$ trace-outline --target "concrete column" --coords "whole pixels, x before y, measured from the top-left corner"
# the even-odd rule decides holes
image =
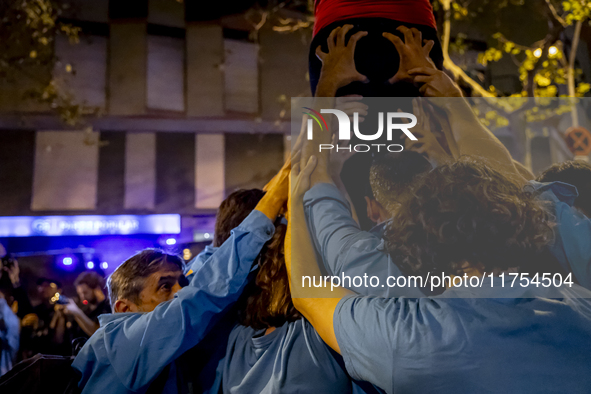
[[[222,30],[221,26],[215,24],[189,23],[186,29],[186,50],[187,96],[187,115],[191,117],[211,117],[224,115],[224,90],[223,79],[224,45]]]
[[[124,205],[125,209],[144,209],[153,210],[155,206],[156,174],[156,133],[127,133],[126,138],[125,161],[125,190]]]
[[[197,134],[196,138],[195,183],[195,207],[199,209],[216,209],[224,199],[225,185],[225,136],[222,134]]]
[[[143,114],[146,112],[147,94],[147,25],[145,21],[132,22],[122,21],[112,21],[110,25],[109,60],[109,114],[126,116]]]

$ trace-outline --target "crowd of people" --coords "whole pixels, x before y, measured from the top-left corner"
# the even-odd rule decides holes
[[[43,277],[36,281],[36,296],[38,303],[34,307],[27,292],[23,287],[20,280],[20,269],[17,259],[5,256],[0,264],[0,306],[2,310],[0,317],[0,325],[3,341],[0,376],[10,370],[15,362],[28,359],[37,354],[71,356],[76,350],[76,343],[83,344],[99,327],[98,315],[112,312],[104,293],[105,281],[98,272],[88,271],[81,273],[74,282],[78,299],[64,298],[61,281]]]
[[[89,337],[72,362],[69,377],[82,393],[360,393],[591,392],[591,219],[591,166],[579,160],[556,164],[535,178],[476,117],[458,87],[441,68],[442,57],[429,1],[354,2],[317,0],[315,35],[310,52],[310,77],[316,110],[339,107],[359,117],[369,113],[362,97],[397,96],[415,97],[412,110],[420,122],[411,130],[416,139],[404,138],[404,152],[379,154],[322,151],[318,146],[335,142],[330,128],[302,119],[302,131],[294,142],[290,158],[264,189],[238,190],[228,196],[218,209],[213,243],[187,264],[178,256],[155,249],[144,249],[121,264],[107,280],[108,300],[102,295],[100,279],[84,273],[75,284],[80,297],[94,307],[82,312],[72,301],[59,308],[45,303],[19,314],[23,328],[35,326],[37,352],[67,343],[65,331],[55,328],[70,314],[82,335]],[[415,279],[415,286],[384,286],[329,280],[328,286],[306,284],[305,278],[365,277]],[[342,181],[343,167],[357,156],[367,165],[354,182]],[[9,333],[18,320],[7,313],[1,326],[3,349],[15,340]],[[38,291],[50,297],[60,286],[57,281],[41,280]],[[482,279],[478,286],[455,286],[455,278]],[[430,286],[416,285],[418,278],[450,277]],[[534,278],[566,278],[545,287]],[[371,229],[359,224],[361,215],[376,225]],[[363,196],[353,204],[352,192]],[[442,125],[438,130],[426,118]],[[445,98],[429,101],[419,97]]]

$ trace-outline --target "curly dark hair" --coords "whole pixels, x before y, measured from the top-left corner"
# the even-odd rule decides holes
[[[439,167],[424,176],[415,190],[413,198],[404,202],[395,221],[390,222],[385,234],[386,244],[393,259],[399,262],[403,271],[408,274],[457,274],[461,272],[461,266],[466,262],[478,266],[487,272],[491,272],[495,269],[504,270],[517,267],[522,271],[534,273],[546,268],[547,259],[538,259],[540,252],[553,238],[552,227],[545,209],[531,193],[511,182],[503,175],[474,158],[463,157],[455,163]]]
[[[240,307],[240,324],[257,329],[261,329],[273,327],[279,327],[285,323],[299,320],[301,316],[294,306],[291,297],[289,282],[284,259],[284,241],[287,228],[286,224],[278,224],[272,239],[266,243],[258,257],[256,263],[260,266],[256,277],[256,281],[248,285],[244,292]]]
[[[551,166],[538,176],[537,181],[542,182],[548,182],[559,181],[573,185],[577,188],[579,195],[574,202],[574,206],[582,211],[587,217],[591,217],[591,165],[585,162],[578,160],[573,160],[561,163],[557,163]]]
[[[376,199],[388,212],[392,213],[396,211],[395,207],[398,202],[408,197],[412,192],[411,188],[414,183],[415,179],[431,170],[432,166],[426,158],[417,152],[411,151],[401,151],[403,152],[392,154],[386,154],[373,162],[371,167],[369,176],[372,193],[372,197]]]

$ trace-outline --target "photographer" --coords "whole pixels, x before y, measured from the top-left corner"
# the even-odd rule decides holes
[[[6,302],[4,294],[0,290],[0,377],[11,369],[16,357],[19,347],[19,322],[17,317]]]
[[[8,254],[0,243],[0,289],[4,294],[7,303],[20,320],[21,319],[32,312],[32,306],[26,291],[21,285],[20,278],[20,269],[17,260]]]
[[[74,283],[81,303],[83,304],[81,309],[74,300],[68,298],[68,303],[64,305],[60,308],[66,316],[71,316],[76,322],[79,327],[73,327],[73,338],[84,337],[88,338],[93,335],[96,330],[100,327],[98,319],[99,314],[111,313],[111,307],[103,292],[104,285],[104,280],[98,273],[90,271],[81,273]]]
[[[62,355],[66,356],[71,355],[70,333],[68,327],[66,316],[61,310],[63,306],[55,304],[56,293],[62,294],[62,287],[60,282],[46,278],[40,278],[37,282],[37,290],[41,303],[33,308],[33,312],[27,315],[23,318],[21,323],[22,329],[21,335],[23,339],[21,346],[23,358],[27,358],[39,353],[45,354]]]

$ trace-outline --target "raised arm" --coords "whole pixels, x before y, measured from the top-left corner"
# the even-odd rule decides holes
[[[427,97],[439,97],[429,101],[443,109],[448,118],[451,129],[451,135],[457,146],[459,156],[466,155],[478,157],[484,160],[498,170],[502,172],[513,181],[520,185],[526,184],[526,180],[515,166],[509,152],[493,133],[481,123],[470,107],[467,101],[463,98],[460,90],[443,71],[423,67],[410,70],[409,74],[413,77],[415,84],[419,84],[421,93]]]
[[[290,213],[286,238],[286,251],[285,256],[287,271],[290,278],[290,286],[295,307],[309,320],[323,340],[336,351],[340,351],[334,332],[333,315],[338,302],[345,296],[353,293],[348,290],[338,287],[333,288],[329,286],[320,288],[311,286],[305,287],[304,276],[321,278],[322,274],[316,260],[314,249],[306,225],[303,204],[303,195],[310,186],[310,178],[317,161],[316,157],[312,156],[303,170],[299,174],[299,165],[293,168],[290,204]]]
[[[300,166],[305,166],[312,154],[317,157],[316,168],[311,177],[312,190],[306,195],[305,204],[306,213],[313,239],[326,267],[331,274],[337,275],[344,271],[352,275],[363,274],[367,267],[360,266],[356,253],[347,254],[358,241],[364,242],[365,249],[375,250],[380,242],[379,238],[360,229],[352,213],[351,207],[346,198],[338,189],[331,178],[329,149],[319,150],[320,144],[331,144],[334,138],[329,131],[321,128],[314,124],[312,139],[304,138]],[[346,24],[344,27],[335,29],[328,38],[328,53],[324,53],[317,49],[317,54],[323,64],[315,104],[319,108],[334,108],[335,104],[333,98],[338,88],[356,80],[364,82],[365,78],[355,70],[354,55],[356,42],[368,33],[362,32],[355,33],[345,45],[345,36],[354,26]],[[371,264],[375,263],[383,268],[385,274],[389,268],[387,255],[376,250],[377,258],[368,260]],[[328,116],[327,122],[334,120],[334,116]],[[352,267],[357,273],[349,272]],[[367,257],[367,253],[363,253],[363,257]],[[381,264],[377,264],[378,259]]]
[[[264,244],[271,238],[274,232],[273,222],[287,198],[289,180],[285,172],[283,176],[283,180],[270,189],[250,215],[236,228],[232,230],[230,238],[198,269],[187,287],[180,290],[171,301],[160,304],[153,312],[133,314],[125,319],[119,324],[108,324],[101,328],[103,334],[98,341],[89,340],[92,351],[86,345],[73,364],[74,368],[82,372],[83,377],[80,386],[86,385],[86,380],[92,375],[94,352],[100,359],[107,358],[123,384],[132,391],[142,390],[154,380],[166,366],[186,351],[198,344],[239,297],[247,281],[252,265]]]
[[[328,38],[328,53],[321,52],[320,45],[315,52],[322,62],[322,67],[315,100],[313,105],[316,111],[323,109],[336,107],[334,98],[338,89],[354,81],[367,81],[366,77],[357,72],[354,61],[355,48],[358,40],[365,36],[368,32],[358,32],[351,36],[346,44],[346,35],[353,28],[352,24],[334,29]],[[304,167],[311,155],[317,155],[319,171],[315,171],[312,177],[312,183],[332,183],[329,167],[330,159],[329,150],[319,150],[320,144],[331,144],[332,140],[331,127],[327,130],[314,124],[312,139],[305,138],[303,144],[300,165]],[[330,126],[334,117],[330,116],[326,119]]]
[[[413,134],[417,138],[416,142],[410,139],[406,139],[405,146],[405,150],[414,151],[426,157],[434,168],[435,167],[450,163],[454,161],[453,157],[447,153],[438,140],[436,135],[431,128],[431,117],[425,109],[423,103],[418,98],[413,100],[413,112],[418,120],[417,126],[413,128]],[[445,139],[443,132],[440,136]]]
[[[89,337],[93,335],[99,328],[99,324],[94,321],[87,316],[77,305],[74,300],[70,299],[67,305],[64,306],[64,313],[73,317],[79,326]]]

